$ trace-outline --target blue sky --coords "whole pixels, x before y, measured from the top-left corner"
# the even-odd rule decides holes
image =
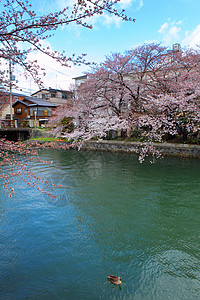
[[[56,34],[55,38],[52,39],[52,43],[56,44],[60,50],[64,49],[69,51],[78,53],[87,52],[88,54],[88,59],[93,59],[98,62],[103,60],[110,52],[123,51],[142,43],[156,41],[161,42],[170,47],[175,42],[186,45],[192,42],[192,47],[196,42],[200,42],[200,28],[199,31],[199,35],[195,36],[193,42],[190,38],[194,32],[200,25],[200,20],[199,16],[200,10],[200,0],[170,0],[166,1],[156,0],[127,0],[121,2],[125,4],[122,6],[127,10],[127,15],[136,19],[136,23],[130,22],[117,22],[116,18],[111,17],[107,19],[103,17],[96,20],[94,24],[94,28],[91,30],[78,27],[67,28]]]
[[[105,60],[105,56],[113,52],[122,52],[138,45],[151,42],[159,42],[171,48],[173,43],[180,43],[183,48],[187,46],[194,47],[200,43],[200,0],[170,0],[166,1],[158,0],[123,0],[120,5],[126,10],[126,14],[131,17],[136,19],[135,23],[131,22],[122,22],[113,16],[107,16],[97,17],[88,21],[94,25],[92,30],[73,25],[66,26],[55,32],[55,36],[51,38],[48,42],[51,48],[60,51],[64,50],[70,55],[74,53],[78,54],[87,53],[87,59],[98,63]],[[47,76],[44,80],[46,87],[67,89],[73,78],[82,74],[89,68],[85,66],[68,68],[62,68],[55,63],[46,58],[41,57],[37,57],[46,68]],[[73,3],[73,0],[43,0],[42,2],[37,0],[33,1],[37,11],[41,13],[48,10],[61,8],[65,5]],[[33,93],[37,88],[31,80],[27,82],[20,82],[21,87],[28,89]],[[16,68],[15,71],[17,75],[20,71]]]

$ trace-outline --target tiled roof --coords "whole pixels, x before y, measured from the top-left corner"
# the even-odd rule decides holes
[[[33,103],[34,104],[36,104],[40,106],[47,106],[52,107],[56,107],[58,106],[48,101],[41,98],[31,97],[25,97],[24,100],[27,100]]]
[[[87,75],[82,75],[77,77],[71,78],[77,80],[82,79],[86,79],[87,77]]]
[[[17,104],[17,103],[21,103],[28,107],[33,106],[37,106],[52,107],[56,108],[58,106],[50,102],[43,99],[30,97],[26,97],[22,100],[24,101],[19,100],[14,103],[13,106]],[[27,103],[26,100],[30,101],[32,103]]]
[[[26,97],[27,95],[14,92],[12,92],[12,96],[17,97]],[[7,95],[5,96],[10,96],[10,92],[6,91],[4,91],[0,89],[0,93],[3,94]]]
[[[29,106],[29,104],[23,101],[19,100],[17,100],[12,106],[16,105],[17,103],[21,103],[25,105],[25,106]]]
[[[65,92],[70,93],[72,92],[68,90],[57,89],[55,88],[50,88],[48,89],[41,89],[36,92],[35,92],[31,95],[34,96],[34,95],[39,93],[43,91],[50,92],[60,92],[67,93]]]

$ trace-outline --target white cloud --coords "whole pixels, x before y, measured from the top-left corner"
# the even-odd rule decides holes
[[[52,3],[52,4],[57,7],[57,8],[62,9],[67,6],[71,7],[76,3],[78,2],[75,0],[57,0]],[[143,0],[120,0],[119,5],[124,8],[133,4],[134,3],[136,3],[138,5],[137,9],[140,9],[143,5]],[[86,5],[87,4],[91,6],[93,5],[91,3],[86,1]]]
[[[137,9],[137,10],[141,9],[141,8],[143,5],[143,0],[141,0],[139,1],[139,5]]]
[[[120,3],[120,4],[122,7],[126,7],[130,5],[132,1],[133,0],[121,0]],[[134,0],[134,2],[135,2],[135,1]]]
[[[120,0],[120,1],[119,3],[122,8],[126,8],[134,3],[138,4],[137,5],[137,9],[136,7],[137,10],[141,9],[141,8],[143,5],[143,0]]]
[[[54,6],[55,4],[58,9],[63,9],[64,7],[71,6],[71,7],[78,1],[74,0],[57,0],[53,2]]]
[[[85,22],[90,24],[91,25],[95,28],[98,29],[97,21],[98,22],[100,22],[107,26],[113,25],[113,24],[119,27],[121,23],[121,19],[113,14],[108,14],[105,10],[103,15],[96,15],[91,17],[87,17],[85,20]],[[116,8],[118,7],[120,12],[120,9],[125,9],[130,6],[134,4],[137,4],[137,8],[135,9],[140,10],[143,5],[143,0],[120,0],[120,2],[114,7]],[[62,9],[67,6],[68,6],[72,8],[75,3],[77,3],[77,1],[75,0],[56,0],[54,4],[56,3],[57,7],[57,8]],[[93,5],[89,2],[86,1],[86,4],[89,8],[89,6],[93,7]],[[75,23],[74,22],[74,26],[71,24],[70,28],[74,28],[77,27]],[[69,26],[66,28],[69,29]]]
[[[187,47],[196,48],[198,44],[199,46],[200,44],[200,24],[198,25],[192,30],[184,32],[183,31],[181,27],[182,25],[182,21],[180,20],[176,22],[177,21],[171,21],[170,18],[166,22],[161,25],[158,31],[162,37],[163,41],[168,45],[174,43],[174,42],[178,42],[183,46]]]
[[[171,21],[169,18],[168,21],[161,25],[160,29],[158,31],[162,36],[163,41],[168,45],[173,42],[177,42],[180,39],[179,34],[181,31],[181,27],[182,23],[181,19],[180,21]]]
[[[120,27],[122,20],[118,17],[114,15],[110,15],[106,13],[104,13],[102,18],[102,16],[96,17],[95,21],[93,21],[93,25],[94,24],[96,20],[97,22],[97,18],[103,20],[103,24],[109,26],[114,24],[115,26]],[[119,4],[121,8],[126,10],[127,9],[126,8],[134,3],[138,5],[137,6],[136,9],[139,10],[143,5],[143,0],[120,0]],[[125,10],[125,15],[126,13],[126,11]]]
[[[178,37],[178,34],[181,30],[181,28],[174,25],[174,26],[171,27],[169,31],[169,35],[172,37]]]
[[[188,31],[185,33],[185,37],[182,41],[182,45],[187,46],[192,48],[196,48],[197,45],[200,45],[200,24],[192,31]]]
[[[75,74],[75,70],[73,65],[70,67],[63,67],[60,63],[41,52],[33,52],[29,54],[28,59],[32,61],[37,60],[37,62],[40,67],[45,69],[45,71],[40,71],[40,77],[44,83],[44,87],[47,88],[51,87],[52,88],[64,89],[66,90],[73,81],[72,79]],[[17,85],[22,91],[30,94],[38,90],[38,85],[34,81],[30,74],[27,80],[23,74],[23,69],[19,66],[14,66],[14,73],[18,81]],[[45,45],[49,45],[50,49],[53,50],[49,42],[45,41]],[[43,72],[45,72],[46,76],[43,75]]]
[[[158,31],[159,33],[163,33],[164,32],[168,29],[169,25],[170,24],[166,22],[162,25],[161,25],[160,29]]]
[[[114,24],[118,27],[120,27],[121,19],[119,19],[119,17],[112,15],[113,16],[104,14],[103,17],[104,21],[103,22],[105,26],[106,24],[109,28],[112,24]]]
[[[135,44],[130,47],[130,51],[131,50],[144,45],[144,44],[148,44],[157,43],[159,44],[159,41],[157,40],[146,40],[142,43]]]

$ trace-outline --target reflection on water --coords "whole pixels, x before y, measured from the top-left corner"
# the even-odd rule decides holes
[[[200,162],[196,160],[163,159],[152,165],[148,163],[140,164],[134,156],[123,154],[65,151],[52,150],[41,152],[42,159],[54,161],[54,165],[32,165],[31,169],[51,183],[62,184],[62,188],[58,189],[49,186],[50,192],[57,194],[57,198],[50,198],[41,194],[34,188],[27,189],[22,182],[14,181],[16,196],[10,200],[1,189],[0,212],[0,257],[0,299],[128,299],[200,299],[200,259],[199,248],[200,226],[199,216],[200,204],[199,193],[200,189],[199,172]],[[106,278],[107,274],[122,275],[122,289],[109,283]]]

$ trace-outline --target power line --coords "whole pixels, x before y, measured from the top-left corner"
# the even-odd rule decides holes
[[[54,71],[56,71],[56,72],[61,74],[67,77],[70,77],[70,75],[67,75],[60,71],[54,69],[50,67],[43,64],[43,66],[44,66]]]
[[[56,75],[55,73],[56,81],[56,87],[57,85],[57,74],[60,74],[68,78],[68,79],[72,79],[72,76],[66,74],[61,71],[55,69],[44,64],[41,64],[41,66],[51,70],[55,71]],[[30,86],[29,88],[24,86],[23,87],[21,86],[17,86],[16,90],[19,90],[25,93],[32,94],[32,89]],[[15,66],[15,71],[17,76],[19,76],[20,72],[22,75],[22,70],[20,66],[16,65]],[[33,87],[33,92],[38,90],[36,87],[34,89]],[[23,77],[21,77],[21,80],[23,80]],[[28,82],[28,79],[26,79],[26,82]],[[47,78],[47,80],[51,80],[49,79]],[[61,87],[58,88],[62,89]],[[52,78],[51,78],[52,80],[54,79]],[[48,76],[48,73],[47,74]]]
[[[55,69],[50,67],[43,64],[41,64],[41,66],[45,66],[44,67],[52,70],[67,77],[71,77],[71,76],[64,73]],[[19,72],[21,72],[21,70],[17,67],[15,67],[15,70]]]

